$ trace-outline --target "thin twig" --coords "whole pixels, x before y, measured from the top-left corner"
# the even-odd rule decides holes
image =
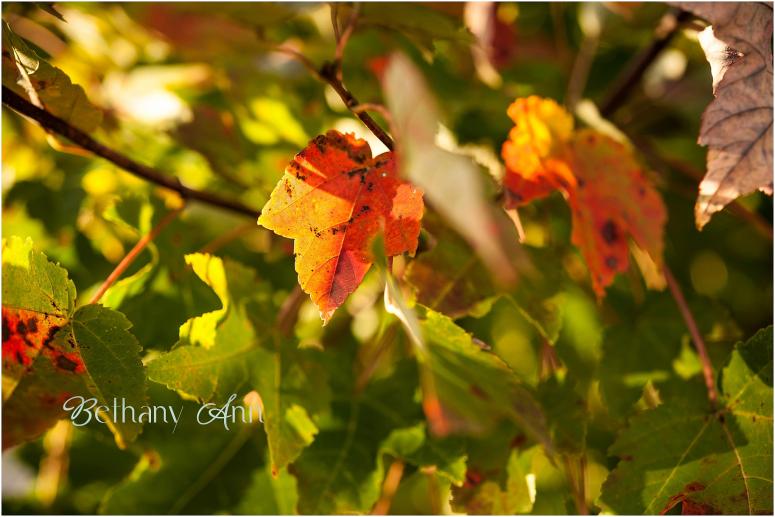
[[[338,68],[337,77],[340,82],[342,81],[342,62],[346,46],[355,29],[360,11],[360,5],[356,3],[353,7],[345,29],[341,34],[341,36],[337,36],[337,44],[335,52],[335,61]],[[332,20],[335,30],[337,26],[336,13],[334,6],[337,4],[332,4]]]
[[[387,515],[391,505],[394,496],[397,490],[403,475],[404,467],[404,463],[400,460],[395,460],[389,468],[384,481],[382,489],[382,495],[372,511],[372,515]]]
[[[341,39],[340,30],[338,22],[338,10],[339,6],[338,2],[332,2],[328,5],[330,5],[330,10],[331,22],[333,29],[336,42],[338,43]]]
[[[270,50],[281,53],[283,53],[297,60],[317,79],[325,82],[326,80],[321,76],[319,71],[312,61],[299,51],[284,45],[279,45],[271,48]]]
[[[153,227],[149,233],[143,236],[115,268],[88,302],[90,304],[94,304],[98,302],[105,293],[118,279],[134,261],[147,246],[152,241],[159,235],[161,231],[179,215],[185,207],[184,206],[168,213]]]
[[[630,63],[617,79],[606,97],[600,104],[600,112],[602,116],[607,118],[617,110],[640,80],[648,68],[656,58],[667,46],[678,32],[682,24],[690,18],[691,14],[678,8],[671,8],[662,18],[656,30],[650,46],[645,49],[637,56]]]
[[[699,355],[702,366],[704,378],[710,403],[714,410],[718,399],[715,383],[712,365],[707,352],[706,346],[693,316],[684,297],[679,285],[667,265],[663,265],[664,275],[671,293],[677,304],[691,336]]]
[[[84,149],[109,161],[120,168],[136,176],[178,193],[184,198],[198,201],[234,212],[256,218],[260,215],[260,211],[249,207],[237,201],[223,198],[215,194],[186,187],[175,177],[166,175],[155,169],[137,162],[126,156],[100,143],[89,135],[65,121],[43,109],[37,107],[4,85],[2,91],[2,103],[37,122],[40,126],[67,139]]]
[[[305,294],[299,285],[295,285],[294,288],[283,303],[278,313],[276,321],[275,327],[280,334],[284,336],[290,336],[298,319],[300,309],[306,299]]]

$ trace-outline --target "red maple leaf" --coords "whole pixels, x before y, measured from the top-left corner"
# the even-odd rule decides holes
[[[391,256],[407,253],[413,254],[416,249],[423,210],[422,191],[397,177],[392,151],[373,158],[368,144],[363,140],[331,130],[326,134],[317,137],[291,161],[264,208],[258,222],[279,235],[294,239],[295,264],[300,285],[318,307],[325,323],[333,313],[358,286],[373,262],[371,242],[381,230],[384,234],[385,254]]]

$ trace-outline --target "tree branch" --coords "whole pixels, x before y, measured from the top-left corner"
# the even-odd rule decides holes
[[[241,214],[257,218],[261,212],[236,201],[223,198],[215,194],[186,187],[176,177],[166,175],[155,169],[137,162],[126,156],[100,143],[84,132],[45,110],[37,107],[4,85],[2,91],[2,102],[17,112],[34,120],[42,127],[69,140],[78,146],[109,161],[120,168],[134,175],[158,185],[176,192],[185,199],[190,199]]]
[[[671,293],[674,298],[688,329],[699,355],[702,366],[704,378],[708,394],[708,398],[714,410],[718,399],[712,365],[708,355],[704,341],[693,316],[684,297],[679,285],[667,265],[663,266],[664,275]]]
[[[349,90],[344,86],[342,78],[342,59],[345,47],[353,32],[358,18],[359,8],[356,4],[343,31],[338,27],[338,4],[331,3],[331,20],[337,42],[334,60],[325,62],[319,69],[304,54],[294,49],[284,46],[274,46],[272,50],[286,54],[296,59],[303,65],[318,79],[330,85],[342,100],[347,108],[390,150],[394,150],[394,144],[392,139],[388,134],[365,110],[375,107],[370,104],[361,104]]]
[[[376,137],[391,151],[394,149],[394,144],[392,139],[366,111],[361,110],[355,111],[355,108],[363,106],[344,85],[342,81],[337,77],[338,73],[335,63],[324,63],[319,72],[319,76],[333,88],[340,97],[348,109],[357,116]]]
[[[638,56],[634,58],[624,71],[619,76],[608,94],[600,104],[600,112],[603,117],[607,118],[617,110],[640,80],[648,68],[660,53],[665,49],[672,39],[676,35],[682,24],[690,18],[691,14],[678,8],[671,8],[662,18],[655,32],[651,45],[642,51]]]

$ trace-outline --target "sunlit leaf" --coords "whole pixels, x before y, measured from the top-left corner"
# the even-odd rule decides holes
[[[318,136],[286,166],[285,173],[262,210],[258,223],[283,236],[293,238],[299,284],[317,306],[324,322],[328,321],[336,310],[361,282],[373,261],[370,248],[372,239],[380,232],[384,232],[385,254],[392,256],[415,251],[423,212],[422,191],[397,178],[392,152],[372,158],[367,142],[332,130],[324,136]]]
[[[721,375],[722,396],[719,410],[709,411],[701,399],[672,400],[631,420],[629,429],[620,435],[610,452],[620,458],[620,462],[604,485],[601,501],[617,512],[634,514],[666,512],[680,503],[685,513],[767,514],[772,513],[772,354],[772,326],[761,331],[748,341],[736,347]]]
[[[572,117],[552,100],[531,97],[516,100],[507,111],[515,125],[501,150],[508,169],[503,181],[507,196],[506,207],[518,207],[559,189],[571,207],[573,222],[572,240],[581,250],[591,273],[593,286],[598,297],[602,298],[617,273],[627,270],[629,262],[628,239],[632,238],[661,267],[663,247],[663,229],[667,216],[662,200],[629,150],[622,144],[594,130],[586,129],[574,131]]]

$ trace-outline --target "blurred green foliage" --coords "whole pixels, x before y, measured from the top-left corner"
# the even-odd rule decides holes
[[[668,292],[648,291],[635,265],[597,302],[578,251],[570,243],[570,213],[558,194],[520,210],[525,254],[534,267],[507,291],[496,285],[465,241],[429,210],[423,234],[431,249],[408,261],[406,294],[429,306],[419,310],[437,370],[415,360],[416,347],[381,302],[385,273],[376,267],[325,329],[305,296],[287,334],[275,324],[296,286],[291,244],[243,217],[193,201],[145,250],[102,300],[105,305],[126,315],[142,348],[150,402],[195,408],[193,400],[222,402],[231,393],[260,392],[265,412],[264,426],[242,425],[229,431],[188,423],[172,431],[164,424],[147,424],[137,440],[121,451],[102,425],[66,431],[66,458],[56,454],[57,427],[46,436],[4,452],[3,504],[5,513],[368,513],[383,496],[383,484],[395,463],[404,468],[389,507],[394,513],[503,513],[652,512],[667,509],[663,500],[624,499],[614,491],[620,483],[639,495],[650,465],[618,467],[641,448],[627,424],[652,426],[662,411],[680,424],[694,413],[708,417],[700,363],[681,315]],[[3,3],[3,38],[20,38],[42,61],[64,73],[102,114],[102,123],[80,119],[98,140],[197,189],[211,191],[261,209],[291,157],[313,137],[333,128],[366,137],[377,155],[383,149],[330,89],[278,45],[303,53],[316,67],[333,58],[336,44],[328,4],[69,3],[41,9],[30,3]],[[476,38],[465,26],[467,4],[365,4],[343,57],[344,82],[362,103],[383,103],[379,68],[393,51],[405,52],[423,72],[456,143],[495,157],[511,126],[505,110],[515,97],[533,94],[568,101],[568,92],[599,103],[636,54],[649,44],[666,6],[659,4],[500,3],[492,7],[491,73],[484,72],[471,51]],[[739,201],[743,209],[720,212],[702,232],[695,230],[693,207],[706,153],[696,142],[702,111],[712,97],[710,72],[692,28],[684,28],[654,63],[611,120],[634,141],[667,205],[666,258],[695,315],[717,373],[726,365],[735,344],[772,323],[772,264],[772,200],[757,193]],[[2,120],[3,237],[31,238],[36,249],[68,271],[81,304],[86,302],[139,238],[181,203],[177,196],[133,176],[103,160],[79,154],[4,106]],[[430,377],[458,421],[453,436],[437,437],[422,412]],[[724,389],[759,369],[740,348],[724,371]],[[447,272],[455,300],[422,293],[424,272]],[[756,394],[771,428],[771,379],[759,376]],[[758,426],[734,427],[735,438],[752,439],[772,440]],[[707,455],[729,456],[715,436],[702,444]],[[648,455],[659,452],[661,434],[643,445]],[[59,460],[62,475],[53,479],[43,466]],[[772,511],[772,501],[758,496],[754,510]],[[351,6],[339,4],[339,18],[346,21]],[[746,510],[733,504],[716,510]],[[493,193],[496,183],[482,171]],[[246,344],[250,353],[234,356]]]

